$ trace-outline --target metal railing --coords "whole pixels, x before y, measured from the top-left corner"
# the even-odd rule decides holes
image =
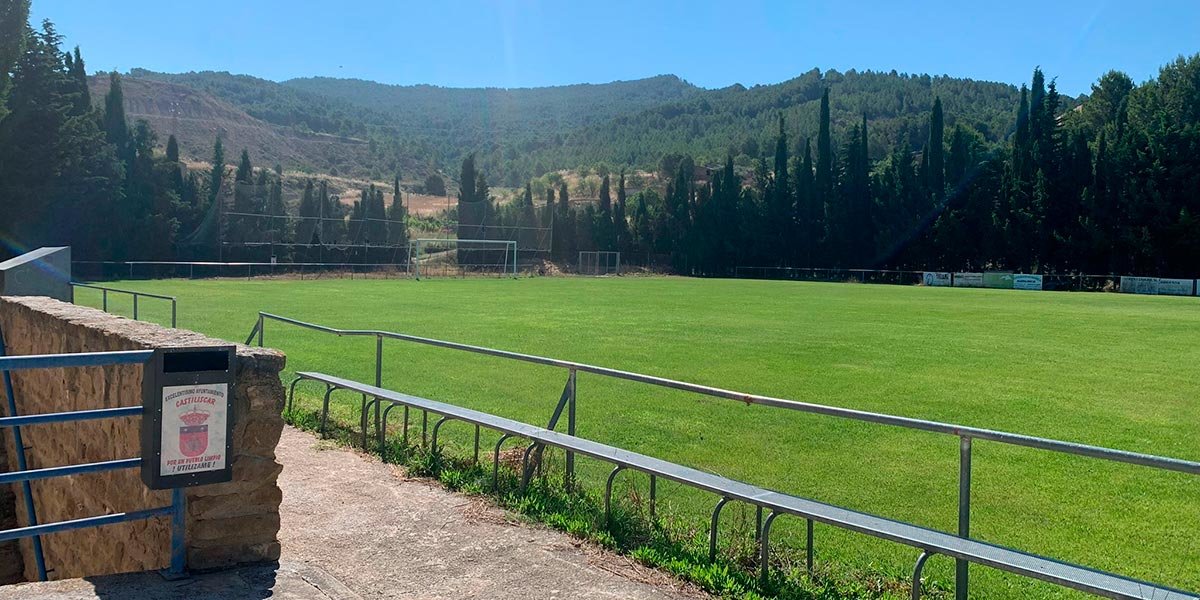
[[[88,473],[137,468],[142,465],[142,457],[33,469],[28,468],[21,428],[47,424],[139,416],[143,414],[143,406],[136,406],[27,415],[19,415],[11,375],[11,371],[53,368],[77,368],[116,365],[143,364],[152,357],[153,351],[126,351],[47,355],[5,356],[4,340],[0,335],[0,364],[7,403],[7,417],[0,417],[0,428],[12,429],[18,471],[0,473],[0,484],[21,483],[27,526],[0,531],[0,542],[31,537],[38,580],[47,581],[47,571],[41,536],[62,532],[166,516],[170,517],[171,536],[169,577],[183,576],[185,568],[185,521],[186,499],[182,487],[172,491],[172,504],[155,508],[87,517],[50,523],[39,523],[30,481]]]
[[[245,343],[263,345],[265,321],[270,320],[342,337],[375,337],[375,386],[382,387],[383,339],[392,339],[566,369],[568,374],[567,382],[548,428],[552,431],[565,406],[568,412],[567,435],[576,435],[576,373],[583,372],[751,404],[949,435],[959,438],[958,520],[957,536],[970,540],[972,460],[973,440],[982,440],[1142,466],[1200,476],[1200,462],[961,425],[844,408],[747,393],[582,363],[379,330],[338,329],[260,311],[255,325]],[[965,600],[968,587],[968,561],[956,560],[956,599]],[[568,479],[574,477],[574,455],[567,451],[565,465]]]
[[[108,313],[108,296],[110,292],[115,293],[131,295],[133,299],[132,319],[139,320],[139,298],[144,297],[169,301],[171,306],[171,328],[177,327],[177,298],[173,296],[169,296],[150,293],[118,289],[87,283],[75,282],[71,282],[72,287],[100,290],[102,297],[102,310]]]

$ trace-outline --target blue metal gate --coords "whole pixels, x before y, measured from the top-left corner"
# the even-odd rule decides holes
[[[0,473],[0,484],[21,483],[27,526],[14,529],[0,530],[0,542],[31,537],[39,580],[48,580],[41,537],[56,533],[151,518],[171,517],[170,567],[163,574],[169,578],[182,577],[185,572],[185,495],[183,489],[172,489],[172,504],[155,508],[87,517],[66,521],[39,523],[30,482],[41,479],[140,467],[142,457],[33,469],[28,468],[21,431],[22,427],[69,422],[126,417],[143,415],[142,405],[123,407],[19,416],[10,371],[39,369],[95,367],[113,365],[144,364],[153,354],[152,350],[17,356],[7,357],[3,337],[0,333],[0,364],[7,403],[7,416],[0,418],[0,428],[10,428],[13,433],[17,471]]]

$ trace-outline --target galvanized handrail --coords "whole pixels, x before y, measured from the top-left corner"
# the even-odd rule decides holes
[[[71,286],[92,289],[101,290],[102,294],[102,310],[108,312],[108,292],[132,295],[133,299],[133,319],[137,321],[139,310],[139,297],[145,297],[164,300],[171,302],[171,328],[177,327],[177,297],[151,293],[120,289],[79,282],[71,282]]]
[[[48,579],[41,539],[41,535],[163,516],[171,517],[171,555],[168,576],[182,576],[185,569],[185,524],[186,496],[181,488],[172,490],[172,504],[143,510],[94,516],[51,523],[39,523],[29,481],[89,473],[135,468],[141,465],[142,457],[30,469],[27,464],[21,428],[48,424],[140,416],[144,410],[142,406],[133,406],[26,415],[18,415],[11,371],[53,368],[72,368],[140,364],[145,363],[154,354],[151,350],[42,355],[7,356],[2,333],[0,331],[0,367],[7,404],[7,417],[0,417],[0,429],[10,428],[13,432],[18,470],[0,474],[0,485],[21,483],[28,526],[0,531],[0,542],[31,537],[38,577],[43,581]]]
[[[261,311],[260,320],[246,343],[250,344],[256,335],[261,336],[261,319],[269,319],[336,335],[340,337],[365,336],[401,340],[476,353],[600,375],[754,404],[851,419],[970,438],[990,440],[1015,445],[1035,448],[1200,475],[1200,462],[1159,456],[968,426],[823,405],[741,392],[576,362],[378,330],[339,329],[306,322]]]
[[[844,408],[747,393],[582,363],[380,330],[339,329],[260,311],[255,325],[247,339],[246,345],[256,340],[259,346],[263,346],[265,321],[269,319],[307,329],[331,334],[341,337],[376,337],[375,386],[382,386],[382,339],[393,339],[567,369],[569,373],[569,433],[574,436],[575,373],[583,372],[759,405],[956,436],[960,438],[958,517],[958,536],[970,540],[970,509],[972,440],[978,439],[1172,471],[1200,476],[1200,462],[1012,433],[962,425]],[[965,600],[968,587],[968,561],[958,560],[956,564],[956,600]],[[568,453],[567,478],[573,478],[573,457]],[[565,392],[556,413],[568,398]]]

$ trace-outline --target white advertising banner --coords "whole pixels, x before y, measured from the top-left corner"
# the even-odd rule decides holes
[[[1013,288],[1023,290],[1042,290],[1043,284],[1043,276],[1031,274],[1013,274]]]
[[[1190,279],[1182,279],[1160,278],[1158,281],[1158,294],[1163,295],[1174,295],[1189,296],[1193,294],[1194,280]]]
[[[951,273],[947,272],[924,272],[923,277],[923,281],[926,286],[946,287],[951,286]]]
[[[159,472],[161,476],[179,475],[221,470],[226,466],[226,438],[229,400],[227,396],[229,386],[225,383],[176,386],[166,386],[162,389],[161,453]]]
[[[984,287],[983,277],[983,273],[954,273],[953,278],[953,285],[956,287]]]
[[[1151,294],[1158,294],[1159,279],[1150,277],[1142,277],[1122,276],[1120,280],[1120,291],[1124,293]]]

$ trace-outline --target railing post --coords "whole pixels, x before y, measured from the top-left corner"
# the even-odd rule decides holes
[[[108,310],[108,290],[103,288],[102,293],[102,310],[107,313]]]
[[[30,526],[38,524],[36,509],[32,495],[32,489],[29,481],[22,481],[22,490],[27,518]],[[37,572],[40,581],[47,581],[46,569],[42,545],[41,536],[33,536],[32,541]],[[18,416],[13,386],[10,372],[6,370],[3,373],[3,383],[7,400],[7,416],[12,417]],[[18,464],[18,470],[23,471],[27,469],[25,450],[20,427],[12,427],[14,447]],[[2,331],[0,331],[0,357],[7,355]]]
[[[958,537],[970,538],[970,503],[971,481],[971,456],[972,438],[963,435],[960,440],[959,506],[958,511]],[[966,600],[968,591],[969,567],[969,562],[958,558],[956,562],[955,587],[955,600]]]
[[[138,321],[138,313],[139,295],[135,292],[133,295],[133,319]]]
[[[383,338],[381,334],[376,334],[376,349],[375,372],[375,387],[382,387],[382,377],[381,379],[382,366]]]
[[[177,325],[177,300],[172,297],[171,304],[171,327],[176,329]]]
[[[376,370],[375,383],[376,387],[382,387],[382,358],[383,336],[377,334],[376,338]],[[375,427],[377,432],[381,431],[380,404],[380,400],[376,397],[374,418],[375,422]],[[383,453],[383,446],[381,442],[380,448],[380,452]]]
[[[259,347],[263,347],[264,341],[264,318],[260,312],[258,320],[258,331],[257,342]]]
[[[178,579],[186,576],[186,496],[184,488],[174,488],[172,493],[171,533],[170,552],[170,565],[164,576],[168,579]]]
[[[569,386],[567,434],[574,437],[576,433],[576,396],[577,374],[576,369],[572,368],[569,371]],[[567,451],[565,458],[566,483],[569,488],[574,483],[575,469],[575,457],[573,452]]]

